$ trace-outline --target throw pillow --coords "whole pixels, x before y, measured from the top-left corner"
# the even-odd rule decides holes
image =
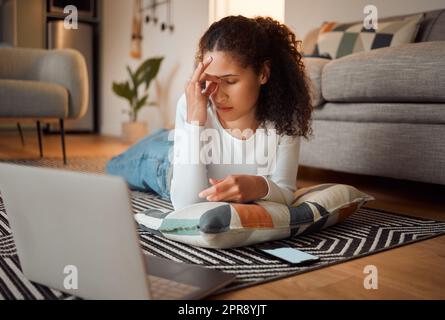
[[[222,202],[205,202],[192,205],[176,211],[171,211],[163,209],[150,209],[135,215],[136,220],[144,230],[180,242],[195,246],[211,248],[228,248],[245,246],[268,241],[282,239],[302,234],[313,233],[342,221],[354,213],[364,204],[374,198],[349,185],[335,184],[323,184],[300,189],[295,192],[295,200],[290,206],[268,201],[257,201],[247,204],[242,204]]]
[[[392,47],[407,43],[413,42],[417,34],[421,22],[423,18],[423,14],[420,14],[392,20],[379,22],[377,30],[373,29],[366,30],[362,22],[358,23],[337,23],[331,22],[323,24],[320,30],[314,54],[318,55],[328,55],[333,59],[354,53],[376,49],[384,47]]]

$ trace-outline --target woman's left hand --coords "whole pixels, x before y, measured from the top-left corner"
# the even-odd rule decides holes
[[[232,175],[220,180],[208,179],[213,186],[199,193],[199,197],[204,198],[212,202],[233,202],[244,203],[253,201],[262,198],[268,194],[268,185],[264,178],[260,176],[244,175]]]

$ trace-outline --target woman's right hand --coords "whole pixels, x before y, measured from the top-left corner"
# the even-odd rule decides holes
[[[186,121],[191,124],[193,122],[198,122],[199,126],[203,126],[207,120],[207,109],[209,98],[216,90],[220,81],[219,77],[212,76],[205,73],[204,72],[208,66],[212,63],[213,59],[210,56],[204,63],[200,62],[193,75],[192,79],[187,84],[185,92],[186,93],[187,109],[187,117]],[[203,91],[201,85],[203,81],[207,81],[211,82],[207,86]]]

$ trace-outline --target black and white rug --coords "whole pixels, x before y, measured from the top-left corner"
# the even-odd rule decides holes
[[[67,165],[63,165],[63,160],[58,158],[27,159],[23,159],[11,160],[0,159],[0,163],[2,162],[20,165],[31,166],[45,167],[49,168],[69,170],[73,171],[91,173],[104,173],[105,166],[109,159],[104,157],[73,157],[67,157]]]
[[[295,267],[261,255],[249,247],[217,250],[193,247],[153,235],[140,229],[140,243],[145,254],[153,255],[181,262],[196,264],[234,274],[238,277],[235,282],[219,292],[220,293],[309,271],[361,257],[422,240],[445,234],[445,222],[440,222],[406,216],[368,208],[362,208],[343,223],[329,228],[321,232],[309,235],[297,237],[281,241],[304,251],[318,256],[322,259],[318,263],[305,267]],[[0,298],[7,299],[72,299],[72,297],[52,289],[28,281],[21,272],[16,250],[3,203],[0,200]],[[160,199],[157,195],[138,192],[132,192],[132,204],[134,213],[150,208],[160,208],[173,209],[170,202]],[[85,161],[96,161],[92,159],[80,159],[77,168],[89,168],[85,171],[101,172],[105,162],[101,160],[95,164],[86,165]],[[56,159],[55,164],[47,160],[43,166],[60,167]],[[32,165],[42,165],[38,163],[14,161],[18,163]],[[78,159],[72,159],[72,170],[74,165]]]

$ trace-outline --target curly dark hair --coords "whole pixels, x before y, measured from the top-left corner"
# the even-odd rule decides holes
[[[201,38],[195,61],[197,63],[203,60],[205,53],[213,51],[221,51],[230,53],[243,68],[252,67],[259,75],[265,63],[269,63],[271,68],[269,81],[261,87],[256,109],[256,119],[263,125],[270,120],[279,134],[285,134],[291,136],[302,136],[306,138],[312,133],[311,126],[312,102],[305,69],[299,49],[302,41],[297,41],[294,33],[285,25],[269,17],[258,17],[251,19],[240,15],[226,17],[212,24]]]

